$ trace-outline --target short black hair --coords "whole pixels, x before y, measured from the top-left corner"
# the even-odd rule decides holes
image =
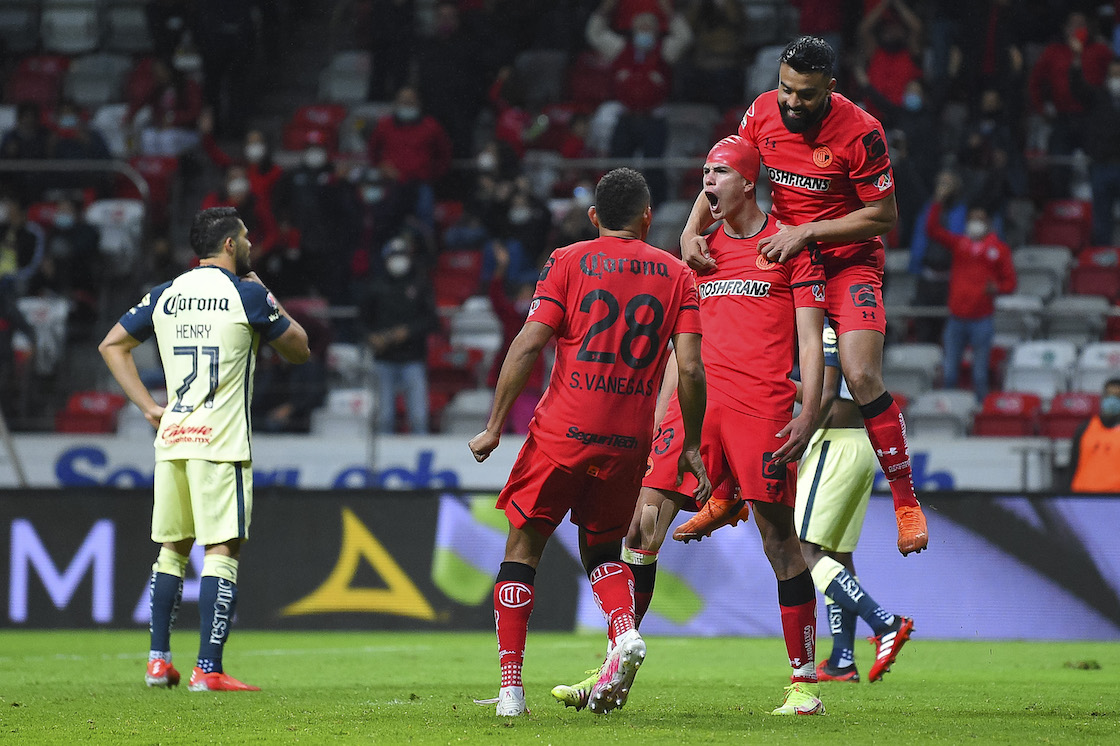
[[[793,70],[801,74],[824,73],[829,79],[833,77],[836,64],[836,55],[834,50],[824,39],[814,36],[802,36],[788,43],[779,58],[779,62],[789,65]]]
[[[595,205],[600,225],[609,230],[622,230],[631,225],[645,210],[649,205],[651,200],[649,188],[645,178],[640,172],[629,168],[617,168],[606,173],[598,182],[595,194]]]
[[[1107,389],[1111,387],[1120,387],[1120,377],[1112,377],[1105,381],[1102,391]]]
[[[235,237],[240,233],[241,220],[236,207],[216,207],[202,210],[195,215],[189,234],[191,248],[200,259],[216,255],[227,237]]]

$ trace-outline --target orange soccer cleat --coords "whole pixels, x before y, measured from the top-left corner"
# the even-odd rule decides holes
[[[168,688],[173,687],[179,684],[181,678],[179,673],[170,662],[162,659],[156,659],[148,661],[146,672],[145,681],[148,687],[163,687]]]
[[[929,541],[926,520],[919,504],[914,506],[900,506],[895,509],[898,531],[898,537],[897,546],[901,554],[905,556],[912,552],[919,553],[927,547]]]
[[[221,672],[204,673],[200,667],[194,667],[187,690],[194,692],[201,691],[260,691],[259,687],[252,686],[239,681],[225,673]]]
[[[750,510],[749,502],[737,497],[730,500],[721,499],[712,496],[695,515],[675,530],[672,538],[677,541],[688,542],[710,536],[712,532],[726,525],[735,526],[738,522],[749,520]]]

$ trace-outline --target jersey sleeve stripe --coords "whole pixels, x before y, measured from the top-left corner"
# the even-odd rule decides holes
[[[791,284],[790,288],[810,287],[816,285],[824,285],[824,279],[816,281],[808,281]]]
[[[553,298],[546,296],[537,296],[536,300],[548,301],[554,303],[563,310],[566,310],[563,303]]]
[[[699,311],[700,310],[698,305],[689,304],[680,306],[681,310],[695,310]]]

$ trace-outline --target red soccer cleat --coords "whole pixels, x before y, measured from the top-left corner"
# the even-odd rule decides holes
[[[854,664],[841,668],[833,667],[827,659],[816,666],[816,670],[818,681],[833,681],[857,683],[861,680],[857,669]]]
[[[869,672],[869,682],[875,682],[882,679],[884,674],[890,671],[891,667],[903,645],[909,640],[914,627],[913,621],[910,617],[899,616],[899,628],[885,632],[881,637],[872,637],[867,639],[876,647],[876,659]]]
[[[675,530],[672,538],[677,541],[688,542],[710,536],[712,532],[726,525],[734,526],[738,523],[749,519],[750,507],[747,501],[737,497],[731,500],[720,499],[712,496],[695,515]]]
[[[187,690],[194,692],[199,691],[260,691],[260,688],[243,683],[222,672],[204,673],[200,667],[194,667]]]
[[[150,687],[161,687],[168,688],[173,687],[179,684],[181,678],[179,673],[170,662],[162,659],[157,659],[148,661],[145,677],[146,684]]]
[[[926,520],[920,506],[901,506],[896,509],[896,520],[898,528],[898,537],[897,546],[901,554],[905,556],[912,552],[919,553],[927,547],[929,538],[927,528]]]

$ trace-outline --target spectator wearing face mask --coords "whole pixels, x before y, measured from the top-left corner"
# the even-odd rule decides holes
[[[1078,493],[1120,493],[1120,435],[1120,378],[1110,378],[1104,385],[1098,413],[1083,424],[1071,438],[1070,491]]]
[[[1092,188],[1093,244],[1102,246],[1113,245],[1114,224],[1113,209],[1120,196],[1120,58],[1109,61],[1104,85],[1094,86],[1086,81],[1080,65],[1070,65],[1070,88],[1079,100],[1087,102],[1088,110],[1085,123],[1085,149],[1090,158],[1090,176]]]
[[[993,317],[995,295],[1013,292],[1017,282],[1009,248],[992,229],[988,209],[977,204],[969,208],[964,235],[954,234],[941,226],[941,206],[951,198],[951,191],[940,184],[925,225],[929,236],[949,249],[951,256],[948,299],[949,317],[944,328],[943,388],[956,388],[966,344],[973,350],[972,375],[973,391],[979,401],[987,395],[990,351],[994,330]]]
[[[610,21],[618,0],[605,0],[590,17],[585,30],[585,37],[590,46],[609,62],[611,70],[610,98],[624,106],[611,135],[610,156],[628,158],[638,155],[651,158],[663,157],[667,145],[668,131],[664,108],[672,88],[673,66],[679,62],[693,38],[691,27],[682,15],[674,12],[668,0],[660,2],[668,22],[667,30],[663,35],[658,15],[648,12],[638,13],[632,17],[629,37],[610,29]],[[664,201],[668,195],[665,174],[658,170],[650,170],[647,177],[654,202]]]
[[[922,143],[923,147],[911,148],[910,157],[917,172],[926,183],[932,182],[938,169],[941,150],[939,145],[941,134],[938,114],[946,97],[944,86],[928,86],[920,77],[906,82],[900,103],[894,102],[873,85],[866,71],[858,65],[853,70],[854,78],[869,109],[878,110],[884,129],[902,131],[907,144]]]
[[[92,323],[97,313],[101,273],[100,237],[98,231],[84,220],[78,204],[72,199],[64,199],[57,202],[52,220],[52,225],[46,243],[46,255],[37,277],[41,279],[38,287],[32,287],[30,292],[37,294],[46,290],[63,297],[68,297],[72,302],[71,319],[76,322]]]
[[[73,102],[64,101],[59,106],[54,118],[54,126],[47,140],[46,152],[49,158],[64,160],[107,160],[112,157],[109,148],[101,133],[88,127],[79,109]],[[60,189],[70,189],[93,187],[103,192],[108,189],[110,181],[103,171],[53,173],[50,178],[51,186]]]
[[[408,433],[423,434],[429,431],[429,410],[426,360],[428,335],[439,327],[430,283],[415,263],[415,237],[407,232],[392,239],[384,248],[384,271],[371,283],[360,307],[360,321],[365,330],[365,339],[373,353],[378,395],[376,427],[378,433],[392,433],[394,429],[397,394],[403,395],[407,413]]]
[[[19,203],[11,198],[0,199],[0,280],[10,279],[9,288],[14,288],[17,293],[21,294],[25,293],[28,285],[37,272],[45,257],[45,239],[43,230],[35,223],[27,221],[25,212]]]
[[[197,131],[198,119],[202,111],[202,91],[200,85],[164,60],[156,59],[151,67],[153,85],[141,99],[141,107],[131,112],[134,125],[140,127],[140,149],[143,155],[158,156],[177,156],[197,145],[200,138]]]
[[[415,89],[406,86],[396,93],[393,114],[379,120],[370,137],[367,151],[370,164],[380,169],[386,176],[414,194],[414,214],[429,225],[434,223],[434,185],[446,174],[451,165],[452,147],[448,134],[435,118],[422,113],[420,99]]]
[[[269,202],[258,197],[252,190],[252,185],[245,167],[238,165],[232,165],[227,168],[224,182],[222,187],[205,195],[200,209],[207,209],[215,207],[235,207],[246,226],[254,257],[259,257],[267,254],[271,251],[277,240],[277,228],[275,219]]]
[[[199,131],[203,148],[213,163],[223,170],[235,165],[243,166],[250,185],[250,190],[256,198],[267,206],[271,206],[273,187],[283,175],[283,169],[274,163],[272,149],[264,132],[258,129],[249,130],[246,134],[241,156],[235,157],[228,154],[219,147],[213,134],[214,126],[214,115],[207,109],[199,118]]]

